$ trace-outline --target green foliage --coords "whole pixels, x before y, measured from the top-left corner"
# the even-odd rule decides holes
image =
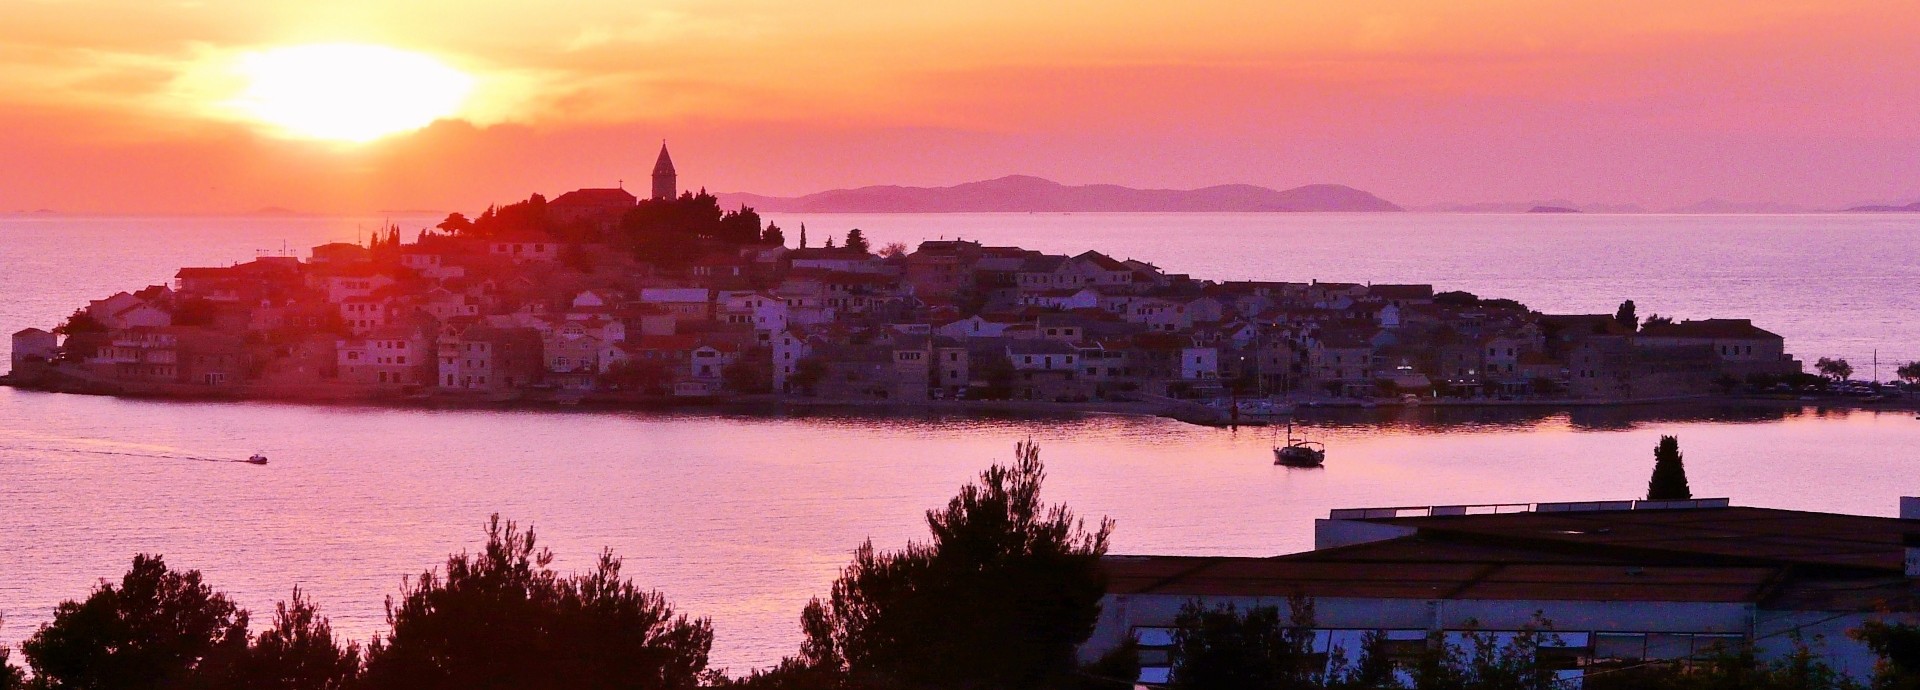
[[[93,317],[84,309],[76,309],[63,324],[55,327],[52,332],[59,335],[68,336],[92,333],[105,333],[109,330],[105,325]]]
[[[212,327],[218,314],[218,305],[211,301],[203,298],[190,298],[181,300],[173,306],[171,317],[172,324],[178,326]]]
[[[1539,652],[1543,645],[1558,638],[1551,633],[1552,624],[1536,613],[1533,621],[1510,635],[1471,630],[1453,642],[1440,635],[1429,641],[1429,653],[1418,662],[1414,688],[1421,690],[1546,690],[1556,687],[1552,670],[1539,663]]]
[[[737,393],[748,394],[758,394],[771,392],[773,367],[772,354],[767,348],[759,347],[745,352],[722,371],[722,383],[727,390]]]
[[[456,235],[468,233],[473,230],[473,223],[461,213],[455,212],[449,214],[445,220],[435,226],[442,230]]]
[[[483,239],[498,238],[524,234],[550,234],[554,227],[547,214],[547,201],[542,195],[534,194],[527,200],[500,207],[490,207],[471,223],[470,234]]]
[[[818,384],[824,377],[826,373],[826,365],[819,357],[808,357],[796,362],[794,372],[788,377],[787,382],[791,392],[801,392],[811,395]]]
[[[1653,314],[1645,319],[1642,323],[1642,327],[1660,325],[1664,326],[1673,324],[1674,320],[1670,317]]]
[[[619,390],[641,392],[659,392],[663,390],[671,378],[665,366],[657,361],[628,359],[617,362],[610,366],[607,371],[598,377],[599,383]]]
[[[1004,400],[1013,397],[1017,373],[1015,366],[1009,358],[1004,355],[993,355],[980,360],[975,365],[975,373],[985,384],[980,393],[983,398],[991,400]]]
[[[1896,371],[1896,375],[1904,381],[1910,384],[1920,384],[1920,361],[1914,361],[1900,366]]]
[[[1625,329],[1629,331],[1636,330],[1639,324],[1639,320],[1636,314],[1636,306],[1633,300],[1627,299],[1619,306],[1614,317],[1616,322]]]
[[[760,239],[761,244],[784,246],[786,239],[783,230],[773,223],[769,222],[766,227],[761,233]]]
[[[1119,645],[1079,671],[1080,687],[1089,690],[1123,688],[1131,688],[1140,674],[1142,664],[1137,643],[1131,636],[1126,636]]]
[[[1649,482],[1647,500],[1686,500],[1693,497],[1685,472],[1682,454],[1679,449],[1676,436],[1663,436],[1655,449],[1656,464]]]
[[[813,600],[802,614],[807,639],[798,661],[814,668],[843,674],[851,687],[894,686],[913,688],[991,688],[1011,690],[1060,686],[1073,678],[1075,648],[1092,633],[1105,583],[1098,559],[1106,552],[1112,522],[1103,520],[1092,532],[1063,505],[1043,505],[1039,495],[1045,474],[1036,445],[1019,443],[1012,465],[994,465],[952,499],[944,509],[927,512],[931,542],[914,542],[898,552],[878,552],[869,541],[861,546],[826,600]]]
[[[763,240],[761,220],[757,212],[748,207],[722,212],[716,198],[702,190],[699,194],[685,193],[674,199],[645,199],[627,212],[613,241],[629,249],[640,259],[662,265],[679,266],[699,258],[703,246],[708,248],[729,247],[757,243]]]
[[[352,687],[360,674],[360,650],[357,644],[348,643],[343,646],[335,637],[327,619],[319,616],[315,605],[296,587],[290,601],[278,604],[272,625],[255,639],[248,652],[225,672],[217,685],[227,688],[254,690],[341,690]]]
[[[1816,361],[1816,371],[1823,377],[1835,382],[1844,381],[1852,376],[1854,369],[1847,360],[1822,357]]]
[[[1168,686],[1174,690],[1238,690],[1246,687],[1276,690],[1303,690],[1322,687],[1324,667],[1314,654],[1313,605],[1303,597],[1290,598],[1289,615],[1283,618],[1276,606],[1256,606],[1240,614],[1231,603],[1208,609],[1197,600],[1186,603],[1175,621],[1172,675]]]
[[[50,690],[75,689],[152,690],[182,687],[213,674],[245,653],[247,642],[247,613],[202,582],[199,571],[178,572],[168,568],[160,556],[138,555],[118,585],[102,582],[84,602],[65,601],[56,609],[53,621],[36,632],[22,647],[38,686]]]
[[[369,647],[364,686],[372,690],[497,689],[534,690],[663,689],[696,687],[705,673],[712,632],[709,621],[678,616],[659,593],[641,590],[620,576],[621,560],[603,552],[593,572],[564,579],[549,568],[553,554],[536,546],[535,535],[494,516],[487,527],[487,542],[481,553],[449,556],[444,575],[428,571],[403,588],[399,602],[388,600],[390,632]]]
[[[858,228],[851,229],[845,239],[844,248],[850,252],[856,252],[860,254],[870,254],[870,246],[869,241],[865,238],[862,230]]]
[[[1771,661],[1762,661],[1750,646],[1745,646],[1704,654],[1688,661],[1648,662],[1616,669],[1589,670],[1583,684],[1584,690],[1862,690],[1861,686],[1824,663],[1816,652],[1801,639],[1794,637],[1790,653]]]
[[[1434,303],[1452,306],[1474,306],[1480,302],[1480,298],[1472,293],[1463,291],[1446,291],[1435,294]]]
[[[10,658],[12,649],[4,644],[0,644],[0,690],[19,690],[25,687],[24,672],[12,664]],[[0,624],[4,624],[4,617],[0,617]]]
[[[1920,690],[1920,626],[1905,624],[1871,621],[1849,634],[1865,643],[1880,658],[1872,688],[1876,690]]]

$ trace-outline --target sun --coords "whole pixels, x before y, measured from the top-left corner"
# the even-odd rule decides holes
[[[235,67],[246,82],[244,90],[227,104],[249,117],[289,136],[347,142],[363,142],[420,128],[457,112],[473,88],[476,79],[427,55],[383,46],[356,44],[316,44],[284,47],[243,54]]]

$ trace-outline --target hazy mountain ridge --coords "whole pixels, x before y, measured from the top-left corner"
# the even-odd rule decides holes
[[[1882,204],[1876,204],[1856,206],[1844,209],[1848,212],[1920,212],[1920,200],[1912,203],[1902,205]]]
[[[1278,190],[1246,184],[1220,185],[1191,190],[1143,189],[1107,184],[1069,186],[1038,177],[1017,175],[944,187],[915,187],[886,185],[824,191],[797,197],[778,197],[741,193],[718,194],[723,206],[748,205],[762,211],[791,212],[926,213],[977,212],[1397,212],[1403,208],[1368,192],[1341,185],[1321,184]]]

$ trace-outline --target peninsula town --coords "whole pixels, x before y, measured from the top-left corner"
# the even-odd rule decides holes
[[[395,226],[365,242],[317,245],[308,257],[268,256],[230,266],[181,268],[173,282],[96,299],[56,327],[14,334],[11,386],[124,395],[339,400],[685,404],[756,400],[830,403],[1012,400],[1067,404],[1319,403],[1548,401],[1619,402],[1695,397],[1774,386],[1804,374],[1778,336],[1742,319],[1640,320],[1629,303],[1609,314],[1545,314],[1512,300],[1436,291],[1432,285],[1207,280],[1092,251],[1066,256],[954,238],[873,248],[857,229],[835,239],[766,223],[750,208],[725,211],[711,194],[680,191],[672,161],[662,146],[647,199],[620,189],[585,189],[493,208],[471,219],[456,213],[406,243]]]

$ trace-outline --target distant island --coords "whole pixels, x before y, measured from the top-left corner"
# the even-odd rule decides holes
[[[1216,425],[1279,419],[1298,405],[1594,405],[1712,397],[1813,384],[1778,336],[1744,319],[1640,319],[1631,300],[1612,313],[1549,315],[1516,301],[1417,284],[1210,280],[1090,249],[1069,254],[954,239],[875,247],[860,229],[781,228],[746,206],[727,211],[711,193],[683,193],[664,145],[644,200],[622,188],[589,188],[490,207],[473,218],[457,212],[406,242],[391,222],[361,243],[319,244],[306,260],[282,254],[235,264],[181,267],[172,281],[90,300],[53,328],[28,327],[11,335],[11,368],[0,384],[38,390],[135,396],[450,405],[742,406],[758,409],[845,405],[1128,412]],[[1343,208],[1397,209],[1362,192],[1241,188],[1169,192],[1063,186],[1032,178],[1006,178],[922,195],[920,209],[1009,208],[971,204],[965,193],[1010,190],[1028,208],[1115,208],[1120,199],[1158,198],[1157,209],[1223,208],[1223,198],[1287,209],[1328,208],[1328,199],[1373,199]],[[894,187],[878,198],[913,198]]]
[[[716,195],[725,206],[745,205],[761,211],[831,213],[1063,212],[1400,212],[1403,208],[1372,193],[1340,185],[1321,184],[1278,190],[1251,185],[1220,185],[1191,190],[1139,189],[1115,185],[1065,185],[1038,177],[1017,175],[944,187],[873,186],[820,192],[797,197],[777,197],[743,193],[728,193]]]
[[[1547,214],[1563,214],[1582,213],[1579,209],[1562,206],[1534,206],[1528,209],[1526,213]]]
[[[1903,205],[1870,205],[1858,206],[1845,209],[1846,212],[1885,213],[1916,212],[1920,212],[1920,201]]]

